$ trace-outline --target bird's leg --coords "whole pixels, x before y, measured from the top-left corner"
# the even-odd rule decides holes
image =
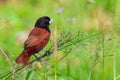
[[[48,50],[41,50],[41,52],[45,52],[44,56],[50,56],[50,51]]]
[[[41,59],[34,54],[33,55],[37,61],[41,61]]]
[[[33,55],[37,61],[41,61],[41,58],[43,58],[47,56],[48,58],[50,55],[50,51],[48,50],[42,50],[39,52],[44,52],[44,53],[41,57],[37,57],[34,53]]]
[[[38,58],[34,53],[33,56],[37,59]]]

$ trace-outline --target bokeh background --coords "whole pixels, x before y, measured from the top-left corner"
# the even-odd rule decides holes
[[[76,33],[72,36],[77,35],[78,30],[85,34],[82,36],[97,34],[91,37],[90,37],[86,40],[81,41],[77,46],[72,46],[70,54],[64,58],[61,62],[56,62],[53,55],[50,56],[50,60],[48,60],[49,65],[41,66],[37,64],[37,68],[36,70],[36,65],[33,65],[19,72],[14,74],[14,76],[10,76],[7,80],[120,80],[120,67],[119,69],[120,63],[119,61],[120,59],[120,8],[120,0],[0,0],[0,47],[5,53],[8,57],[13,65],[12,67],[2,54],[2,52],[0,52],[0,76],[6,73],[10,70],[14,70],[18,66],[15,62],[16,57],[22,52],[23,48],[23,44],[32,28],[33,28],[36,21],[39,17],[47,15],[48,16],[52,18],[53,18],[54,22],[53,22],[50,27],[52,36],[54,31],[55,30],[57,30],[57,33],[67,32]],[[55,54],[58,58],[62,56],[67,53],[59,51],[58,50],[58,54]],[[51,41],[50,41],[45,49],[46,49],[52,44],[53,38],[54,37],[51,37]],[[4,76],[0,78],[2,80],[6,79],[7,76]]]

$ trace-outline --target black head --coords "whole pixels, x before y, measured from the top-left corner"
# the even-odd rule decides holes
[[[51,19],[47,16],[42,16],[44,17],[40,17],[37,21],[36,20],[35,27],[46,28],[44,29],[49,29],[49,26],[51,22]]]

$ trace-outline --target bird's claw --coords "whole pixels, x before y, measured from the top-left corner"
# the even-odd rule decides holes
[[[50,54],[50,51],[48,51],[50,50],[46,51],[45,55],[46,53],[46,57],[47,55],[49,58]]]

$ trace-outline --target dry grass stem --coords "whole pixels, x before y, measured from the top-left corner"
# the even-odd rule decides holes
[[[56,55],[57,51],[57,29],[55,28],[53,33],[54,37],[53,44],[53,53],[55,53]]]
[[[11,66],[13,67],[13,65],[9,58],[2,48],[0,48],[0,52],[3,56],[5,59],[10,65]]]

